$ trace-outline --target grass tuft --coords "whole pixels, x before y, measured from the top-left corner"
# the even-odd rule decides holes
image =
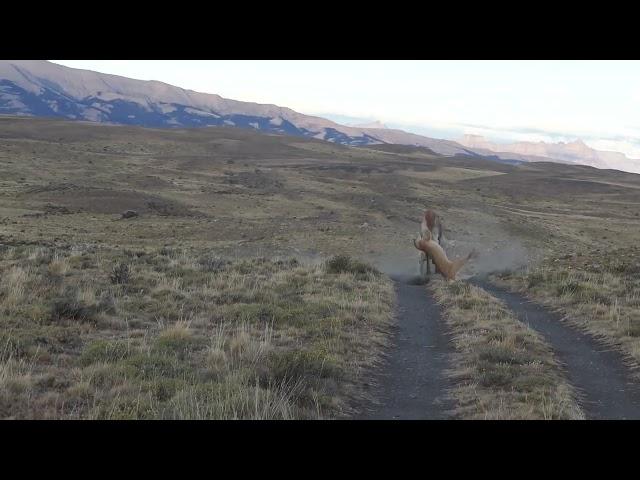
[[[0,261],[5,274],[0,281],[0,340],[7,350],[0,365],[0,418],[86,418],[90,419],[233,418],[334,418],[346,415],[362,384],[364,368],[377,362],[387,335],[394,298],[391,281],[350,260],[348,275],[327,274],[323,266],[307,266],[294,259],[223,259],[197,249],[166,248],[163,252],[76,245],[70,248],[32,247],[8,250]]]
[[[330,274],[334,274],[349,273],[359,275],[371,274],[378,275],[381,273],[376,269],[369,265],[354,259],[346,255],[337,255],[327,260],[325,264],[326,272]]]
[[[130,271],[129,266],[125,263],[121,263],[113,268],[109,278],[112,284],[120,285],[124,285],[129,283],[130,277]]]
[[[498,300],[484,290],[461,281],[448,284],[442,281],[434,281],[430,286],[439,303],[444,307],[446,320],[453,333],[453,341],[456,351],[454,362],[455,368],[451,373],[457,384],[453,394],[458,403],[457,416],[467,419],[580,419],[584,417],[569,386],[565,380],[550,348],[538,334],[524,325]]]

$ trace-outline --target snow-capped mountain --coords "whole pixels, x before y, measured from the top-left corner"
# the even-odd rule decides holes
[[[439,154],[450,156],[459,154],[481,156],[506,162],[537,161],[550,161],[589,165],[600,168],[612,168],[640,173],[640,160],[629,159],[623,153],[596,151],[580,141],[556,144],[524,142],[504,144],[490,142],[480,136],[468,135],[458,142],[424,136],[390,128],[377,120],[365,124],[345,125],[320,117],[302,114],[285,107],[227,99],[215,94],[200,93],[156,81],[145,81],[85,70],[71,68],[40,60],[0,61],[0,114],[47,116],[106,123],[159,127],[229,126],[252,128],[268,133],[278,133],[311,137],[347,145],[360,146],[383,144],[394,144],[426,147]]]
[[[422,146],[444,155],[469,153],[465,148],[453,141],[433,139],[398,130],[381,128],[377,125],[365,127],[344,126],[323,118],[301,114],[285,107],[230,100],[215,94],[206,94],[184,89],[157,81],[144,81],[90,71],[70,68],[45,61],[0,61],[0,114],[50,116],[71,119],[152,127],[233,126],[258,129],[265,132],[307,136],[348,145],[366,145],[388,143]]]

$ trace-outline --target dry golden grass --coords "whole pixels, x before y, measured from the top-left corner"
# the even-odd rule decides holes
[[[515,167],[476,158],[448,158],[391,145],[362,149],[290,137],[268,136],[242,129],[157,130],[93,125],[38,119],[3,119],[0,147],[0,274],[0,343],[9,339],[10,371],[28,388],[1,401],[0,415],[43,418],[242,417],[268,416],[255,402],[286,418],[335,416],[347,411],[349,382],[335,372],[357,372],[373,358],[386,337],[377,330],[389,313],[390,287],[384,277],[367,280],[369,273],[329,273],[312,267],[243,262],[244,255],[274,257],[295,254],[303,258],[322,258],[339,253],[384,260],[397,272],[397,261],[416,254],[410,239],[417,232],[420,213],[429,206],[444,216],[449,253],[465,254],[478,244],[484,256],[503,261],[510,244],[519,242],[540,256],[564,256],[580,249],[595,248],[587,255],[602,266],[588,282],[605,286],[612,303],[590,300],[590,295],[560,295],[565,307],[606,334],[619,330],[620,342],[632,348],[637,317],[637,277],[607,270],[630,256],[600,261],[602,250],[637,244],[640,189],[639,176],[565,165],[531,164]],[[251,367],[257,357],[269,372],[290,372],[277,380],[246,387],[262,367]],[[558,276],[570,270],[568,262],[545,263]],[[199,401],[217,396],[236,400],[205,407]],[[295,382],[301,372],[320,383],[300,387]],[[140,217],[119,221],[121,212],[136,209]],[[157,339],[180,321],[182,333],[165,333],[165,341]],[[162,379],[139,377],[150,370],[163,373]],[[213,374],[219,390],[202,388]],[[212,251],[234,261],[231,266],[210,255]],[[280,319],[266,332],[263,319]],[[157,357],[164,355],[171,359],[165,366]],[[543,295],[558,296],[554,286]]]
[[[516,273],[503,274],[494,278],[495,282],[527,294],[533,299],[564,313],[571,324],[591,334],[603,342],[617,347],[628,356],[631,362],[640,366],[640,255],[636,248],[614,249],[605,255],[583,254],[549,261]]]
[[[452,333],[456,352],[451,373],[456,382],[453,394],[457,404],[456,415],[464,419],[583,419],[584,415],[577,404],[574,394],[563,376],[551,350],[538,334],[517,320],[503,304],[485,291],[460,281],[447,284],[442,281],[433,281],[430,286],[437,300],[444,307],[446,321]]]
[[[14,266],[4,272],[2,279],[0,281],[0,288],[2,292],[4,304],[8,307],[16,307],[22,302],[27,286],[29,277],[29,273],[20,267]]]
[[[47,269],[49,274],[53,276],[63,276],[69,271],[69,266],[68,262],[66,258],[62,258],[56,254],[53,259],[49,264]]]
[[[363,370],[376,363],[387,337],[394,297],[390,281],[371,268],[350,259],[306,266],[293,259],[249,259],[232,261],[212,256],[210,251],[175,249],[124,251],[103,247],[77,246],[56,249],[39,246],[6,247],[0,255],[0,418],[163,419],[268,419],[333,418],[347,415],[359,396]]]

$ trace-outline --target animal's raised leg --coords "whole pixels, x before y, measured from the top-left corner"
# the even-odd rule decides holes
[[[425,253],[424,252],[420,252],[419,264],[420,268],[420,275],[422,279],[426,278],[427,274],[424,269],[428,269],[428,259]]]

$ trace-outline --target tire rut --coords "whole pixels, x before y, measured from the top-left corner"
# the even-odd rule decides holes
[[[593,338],[563,323],[561,315],[531,301],[522,295],[499,288],[483,278],[473,278],[468,281],[500,299],[514,312],[519,320],[541,334],[553,349],[556,357],[564,367],[568,380],[577,391],[580,404],[588,419],[640,419],[640,385],[634,381],[621,353],[601,345]]]
[[[413,277],[407,276],[394,276],[398,304],[397,311],[398,321],[387,363],[380,373],[376,375],[377,384],[368,392],[377,398],[377,404],[367,408],[356,418],[375,420],[387,419],[394,420],[447,419],[452,408],[452,400],[446,395],[451,385],[445,373],[449,365],[449,355],[452,349],[441,314],[441,309],[424,286],[411,284]]]

